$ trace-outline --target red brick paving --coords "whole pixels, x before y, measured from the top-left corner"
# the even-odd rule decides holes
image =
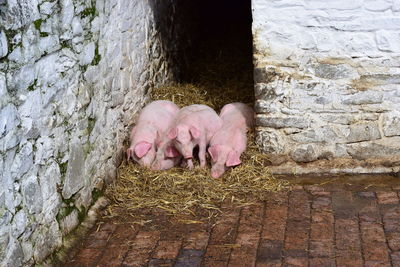
[[[400,186],[373,188],[332,185],[324,186],[306,185],[293,187],[292,191],[272,193],[267,201],[243,207],[236,207],[231,204],[223,204],[221,215],[213,220],[208,220],[204,217],[183,216],[184,218],[168,216],[160,213],[147,214],[148,218],[153,218],[152,222],[143,225],[119,218],[104,219],[84,238],[79,247],[75,248],[64,266],[244,266],[308,266],[313,267],[350,266],[385,266],[400,267],[400,211],[399,196]]]

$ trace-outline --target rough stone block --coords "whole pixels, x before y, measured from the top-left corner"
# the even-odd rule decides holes
[[[4,263],[7,263],[6,267],[7,266],[22,266],[23,261],[24,257],[22,248],[20,242],[16,239],[12,238],[14,239],[11,239],[8,245],[5,257]]]
[[[14,238],[17,238],[24,232],[27,225],[27,218],[26,214],[24,210],[20,210],[14,215],[12,223],[12,234]]]
[[[381,133],[380,135],[379,127],[377,122],[373,122],[369,123],[365,123],[355,124],[349,126],[349,133],[346,137],[346,142],[350,143],[364,141],[369,141],[379,139],[381,138]]]
[[[256,124],[260,126],[269,127],[277,129],[282,128],[298,128],[303,129],[308,127],[310,122],[309,123],[309,119],[302,117],[285,117],[263,116],[257,116],[256,119]]]
[[[38,9],[38,0],[25,0],[17,1],[7,1],[7,7],[4,12],[0,19],[0,22],[7,28],[5,29],[10,29],[15,30],[29,24],[40,17]]]
[[[62,236],[57,222],[53,221],[50,225],[46,225],[39,228],[35,235],[34,258],[37,262],[41,262],[56,249],[61,247],[62,243]]]
[[[263,83],[267,81],[267,77],[268,77],[266,72],[265,69],[266,68],[255,68],[254,71],[254,82],[257,83]]]
[[[360,92],[349,96],[344,98],[343,100],[343,104],[350,105],[356,105],[373,104],[377,104],[382,103],[383,97],[383,96],[382,92],[372,91],[366,91],[364,92]]]
[[[299,133],[293,134],[291,137],[292,140],[299,143],[320,143],[322,142],[327,143],[334,142],[336,143],[341,141],[341,139],[332,126],[324,126],[324,127],[307,130]]]
[[[383,131],[384,135],[388,137],[392,136],[396,136],[400,135],[400,116],[399,112],[393,112],[391,113],[385,114],[383,117]]]
[[[14,159],[13,163],[11,167],[11,174],[16,177],[21,177],[30,170],[33,164],[33,148],[32,143],[28,142],[26,143],[20,143],[19,150],[20,148],[20,153],[17,154]]]
[[[8,228],[4,227],[1,229],[3,229],[0,233],[0,260],[4,259],[6,251],[7,246],[8,248],[9,239]],[[2,225],[1,223],[0,226]],[[7,234],[6,232],[7,230]]]
[[[50,36],[48,36],[41,38],[40,39],[38,47],[41,53],[50,53],[54,52],[60,48],[60,45],[58,36],[52,35]]]
[[[284,154],[286,147],[285,149],[285,144],[282,135],[276,132],[268,131],[261,130],[256,133],[256,143],[261,149],[264,153],[280,154]]]
[[[39,7],[40,13],[44,15],[51,15],[54,11],[56,6],[56,2],[46,2],[42,3]]]
[[[6,35],[4,31],[1,31],[0,34],[0,58],[5,57],[7,55],[8,51],[8,46],[7,39]]]
[[[85,160],[85,156],[84,152],[83,147],[79,140],[75,140],[71,145],[70,151],[70,155],[68,163],[67,171],[63,189],[62,194],[65,199],[68,199],[80,189],[84,186],[84,180],[82,176],[84,172]]]
[[[308,145],[301,145],[296,147],[291,153],[291,157],[294,161],[299,162],[308,162],[315,161],[318,157],[317,151],[316,151],[314,146],[310,144]]]
[[[371,11],[384,11],[391,8],[392,4],[392,1],[384,0],[380,0],[376,1],[368,0],[370,1],[366,1],[364,5],[365,9]]]
[[[353,158],[362,160],[376,158],[382,158],[395,155],[400,155],[399,143],[399,139],[393,139],[393,141],[389,140],[382,142],[363,143],[363,142],[348,145],[347,151]]]
[[[61,26],[64,30],[69,28],[71,26],[72,20],[74,16],[74,5],[72,0],[62,0],[61,3]]]
[[[372,31],[385,29],[386,30],[394,30],[398,31],[400,28],[400,18],[395,16],[389,17],[384,16],[386,17],[373,18],[369,18],[361,20],[356,23],[347,23],[349,22],[336,23],[332,26],[336,29],[339,30],[356,32],[361,31]]]
[[[314,0],[307,2],[307,5],[305,5],[305,8],[310,9],[324,9],[345,10],[352,10],[360,8],[362,6],[362,2],[361,0],[351,1],[351,2],[343,0],[337,1],[330,1],[328,2],[320,0]]]
[[[379,114],[372,114],[366,113],[368,114],[322,114],[321,113],[320,118],[329,123],[338,124],[348,125],[353,124],[357,122],[364,121],[377,121],[379,118]]]
[[[385,30],[381,30],[376,32],[376,40],[378,48],[382,51],[395,52],[399,52],[400,50],[400,34],[397,32],[389,31]]]
[[[8,98],[8,94],[6,82],[6,77],[5,73],[1,72],[0,73],[0,108],[1,108],[6,105]]]
[[[381,72],[376,73],[372,72],[371,74],[365,74],[361,75],[360,80],[365,83],[373,85],[375,85],[396,84],[400,82],[400,74],[396,73],[396,71],[391,72],[393,73],[379,73]],[[375,64],[380,64],[377,62],[375,62]]]
[[[275,98],[276,96],[275,92],[274,91],[268,84],[264,83],[257,83],[255,86],[255,95],[256,99],[267,100],[271,100]]]
[[[396,11],[394,12],[399,11],[400,11],[400,3],[398,1],[394,1],[392,7],[392,11]]]
[[[22,182],[22,192],[24,200],[24,202],[30,214],[39,213],[42,209],[42,198],[41,189],[39,184],[37,180],[37,177],[32,175],[33,176],[30,176]]]
[[[17,110],[15,106],[13,104],[9,104],[0,111],[0,136],[5,135],[6,135],[20,123],[19,115]]]
[[[277,111],[276,108],[273,103],[270,102],[272,101],[260,100],[256,100],[254,108],[256,113],[271,113]],[[268,100],[268,97],[267,98]]]
[[[91,63],[92,62],[95,55],[95,43],[93,42],[91,42],[85,46],[83,50],[79,56],[80,61],[80,65],[87,65]]]
[[[356,70],[350,66],[349,65],[341,64],[336,64],[338,65],[320,63],[319,65],[313,66],[314,68],[314,72],[315,76],[326,79],[336,80],[339,79],[355,79],[359,76]]]

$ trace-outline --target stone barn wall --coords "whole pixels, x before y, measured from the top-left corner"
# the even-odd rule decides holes
[[[123,143],[128,135],[127,126],[131,124],[137,112],[148,99],[148,92],[154,86],[162,85],[172,79],[175,71],[170,67],[174,53],[165,49],[170,46],[163,43],[159,29],[158,20],[170,21],[163,28],[172,38],[177,30],[168,27],[174,24],[172,1],[114,0],[2,0],[0,4],[0,266],[31,265],[42,261],[49,255],[62,246],[64,237],[78,225],[96,199],[104,183],[110,182],[115,178],[117,165],[121,162],[123,154]],[[155,7],[159,13],[153,13]]]
[[[273,160],[273,172],[332,172],[399,172],[400,153],[400,2],[389,0],[349,0],[308,0],[252,0],[254,49],[256,110],[257,114],[257,141],[263,152],[280,156]]]

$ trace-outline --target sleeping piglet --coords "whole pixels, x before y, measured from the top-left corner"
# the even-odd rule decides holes
[[[224,106],[220,113],[220,118],[222,119],[223,123],[222,127],[218,130],[212,138],[207,152],[211,155],[212,165],[211,174],[213,178],[218,178],[230,167],[238,165],[241,163],[240,156],[242,152],[246,150],[247,136],[246,137],[247,128],[253,127],[254,121],[254,112],[250,107],[242,103],[232,103]]]
[[[147,105],[141,112],[135,127],[132,129],[130,137],[130,146],[126,152],[128,161],[131,158],[143,166],[150,167],[154,160],[156,155],[157,145],[161,138],[172,122],[179,111],[179,107],[174,104],[173,102],[164,100],[157,100],[159,101],[154,101]],[[168,160],[163,163],[164,169],[173,167],[176,163],[175,161]]]
[[[222,121],[216,112],[211,108],[205,105],[200,105],[196,104],[194,105],[186,106],[179,111],[175,119],[167,131],[165,138],[162,142],[163,144],[157,154],[157,158],[154,165],[157,165],[158,158],[167,157],[173,157],[174,155],[173,146],[183,156],[189,169],[193,169],[193,164],[192,160],[194,147],[199,146],[199,152],[198,154],[200,162],[200,166],[205,167],[206,163],[205,155],[207,146],[211,138],[222,125]]]

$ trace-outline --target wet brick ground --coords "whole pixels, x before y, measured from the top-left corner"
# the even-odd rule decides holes
[[[396,186],[397,182],[383,187],[354,184],[296,185],[291,191],[274,193],[268,201],[249,206],[239,207],[224,204],[222,214],[212,222],[202,217],[178,216],[173,217],[160,214],[147,214],[145,218],[151,218],[151,222],[141,224],[134,220],[118,218],[102,220],[70,255],[64,266],[316,266],[385,266],[400,267],[400,206],[399,201],[400,185]]]

